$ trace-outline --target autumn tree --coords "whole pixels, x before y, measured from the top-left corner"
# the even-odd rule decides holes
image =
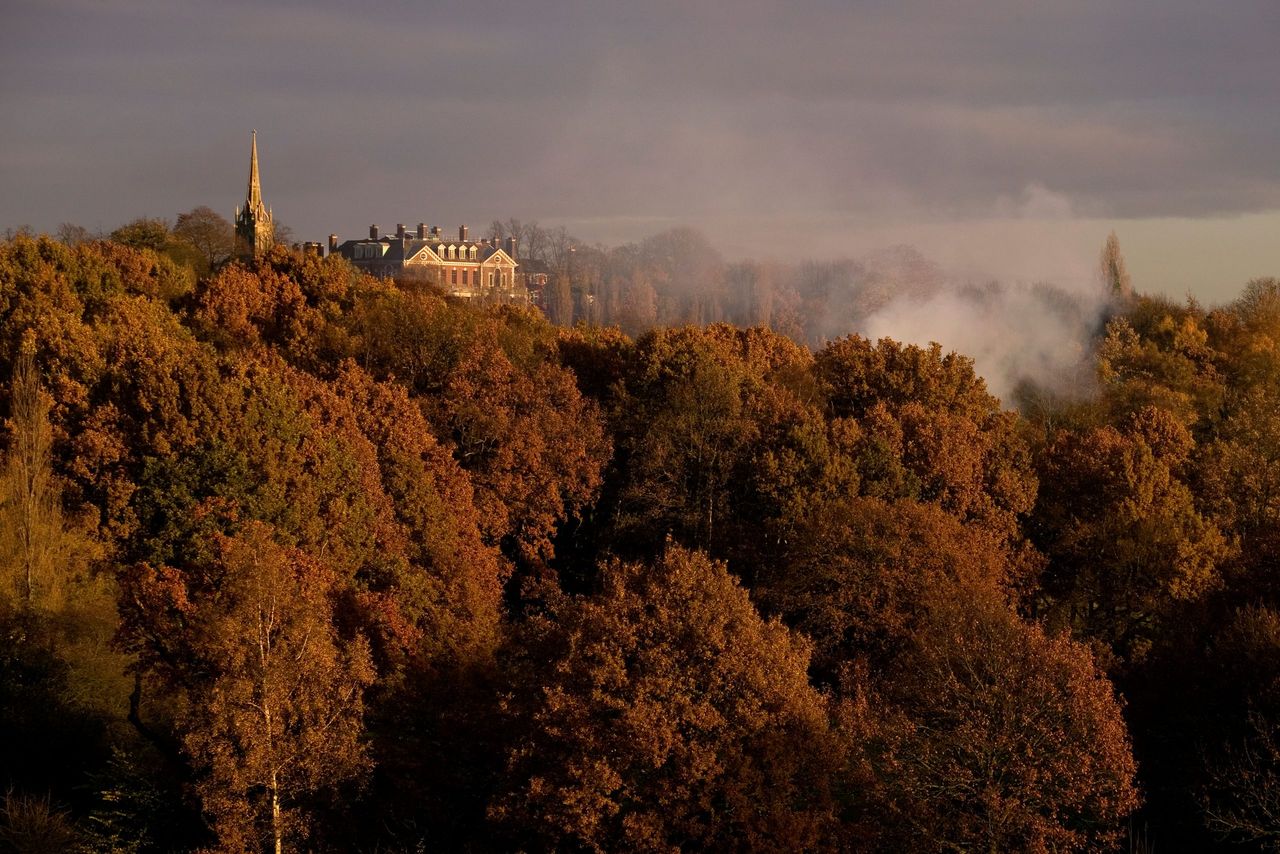
[[[8,377],[13,373],[15,357],[20,354],[22,338],[28,330],[38,330],[42,379],[50,395],[50,419],[52,425],[55,457],[60,456],[58,444],[70,432],[64,425],[79,420],[88,412],[90,391],[103,366],[91,325],[85,321],[87,287],[82,289],[76,280],[79,252],[49,239],[19,238],[0,245],[0,326],[4,331],[6,346],[0,349],[0,375]]]
[[[280,851],[302,847],[311,829],[308,813],[315,797],[365,773],[368,767],[360,737],[364,692],[374,678],[367,645],[361,638],[340,638],[334,619],[335,573],[306,553],[279,545],[270,527],[250,522],[237,536],[213,538],[209,560],[180,569],[139,565],[125,572],[124,642],[138,657],[138,668],[182,699],[175,723],[186,756],[198,774],[195,787],[222,850]]]
[[[351,364],[330,364],[325,379],[286,364],[280,349],[295,356],[293,330],[318,314],[291,273],[276,271],[270,257],[252,273],[232,264],[199,287],[196,311],[210,310],[208,334],[219,346],[199,341],[160,307],[143,301],[112,299],[104,306],[100,345],[112,360],[101,387],[113,390],[109,405],[99,406],[80,438],[85,451],[77,458],[103,507],[123,557],[157,566],[209,560],[209,543],[233,534],[244,518],[270,523],[282,541],[323,559],[338,579],[332,593],[340,630],[366,636],[381,678],[366,698],[370,751],[388,770],[373,782],[378,791],[438,795],[459,781],[472,731],[457,721],[484,720],[451,705],[467,694],[470,669],[485,666],[497,636],[501,578],[497,552],[482,540],[469,477],[440,443],[403,385],[378,382]],[[144,708],[165,707],[149,679],[140,694]],[[315,270],[320,279],[333,272],[334,299],[347,299],[340,271]],[[213,318],[221,318],[235,338],[215,335]],[[310,279],[307,287],[325,288],[330,282]],[[395,812],[383,803],[380,821]]]
[[[174,262],[168,255],[155,253],[148,250],[133,250],[108,241],[97,241],[80,247],[76,257],[77,263],[73,281],[82,298],[93,308],[99,307],[102,301],[121,294],[139,295],[173,304],[190,292],[195,283],[195,276],[190,268]]]
[[[87,802],[86,775],[101,770],[128,688],[122,677],[125,660],[109,646],[116,624],[115,591],[110,578],[93,571],[103,546],[93,535],[96,518],[79,504],[78,489],[67,487],[68,444],[77,418],[88,409],[86,393],[99,365],[91,331],[83,319],[82,282],[94,266],[95,244],[72,249],[48,239],[20,239],[0,246],[0,360],[9,381],[0,386],[0,405],[7,414],[0,468],[0,628],[5,654],[0,659],[0,739],[6,746],[2,785],[15,787],[13,804],[24,801],[22,794],[45,795],[83,811]]]
[[[1113,230],[1108,236],[1100,255],[1099,266],[1099,274],[1108,293],[1121,300],[1130,299],[1133,295],[1132,283],[1122,254],[1117,236]]]
[[[1211,833],[1228,841],[1256,846],[1261,850],[1275,850],[1280,844],[1280,613],[1269,607],[1252,606],[1238,609],[1214,639],[1208,689],[1212,692],[1212,712],[1203,728],[1199,759],[1203,769],[1203,781],[1197,794],[1203,822]]]
[[[92,565],[102,550],[88,533],[84,519],[64,518],[61,502],[61,487],[53,466],[53,433],[49,418],[50,399],[35,364],[36,338],[29,334],[23,338],[10,387],[10,440],[0,491],[0,564],[4,571],[0,597],[18,605],[37,629],[55,651],[63,671],[65,697],[90,714],[106,713],[123,698],[123,659],[108,648],[115,622],[114,589],[108,574],[95,572]]]
[[[888,832],[882,843],[890,850],[1088,851],[1108,849],[1119,840],[1122,823],[1138,804],[1133,756],[1113,688],[1084,647],[1063,636],[1049,637],[1037,626],[1024,624],[996,599],[959,588],[928,600],[929,615],[869,706],[879,731],[867,760],[882,783],[880,808]]]
[[[175,237],[186,242],[198,250],[205,263],[205,270],[213,269],[232,256],[234,249],[234,235],[231,223],[211,208],[202,205],[178,216],[172,231]]]
[[[721,530],[730,506],[730,483],[743,466],[751,448],[760,441],[760,425],[751,403],[764,390],[755,384],[731,351],[720,351],[712,340],[699,340],[699,333],[689,329],[681,333],[662,331],[639,340],[637,358],[645,373],[633,383],[632,404],[625,413],[623,429],[634,434],[624,446],[629,469],[621,495],[620,527],[652,542],[671,532],[690,545],[705,548],[721,541]]]
[[[308,331],[305,299],[296,280],[264,266],[251,270],[239,265],[229,265],[210,278],[203,280],[196,292],[195,322],[202,333],[223,347],[247,347],[269,342],[287,348]]]
[[[133,249],[150,250],[160,255],[164,255],[180,266],[203,269],[205,260],[199,249],[185,240],[177,237],[166,220],[157,218],[140,217],[121,226],[110,233],[110,240]]]
[[[0,512],[5,520],[6,538],[13,541],[5,544],[10,552],[9,569],[14,577],[6,573],[6,586],[12,586],[16,598],[30,608],[38,598],[42,603],[54,581],[55,555],[60,526],[60,516],[51,464],[51,431],[48,417],[50,405],[35,366],[35,337],[30,335],[23,338],[10,387],[10,439],[0,500]]]
[[[509,556],[529,566],[545,565],[553,553],[552,540],[558,527],[595,497],[609,448],[595,405],[581,396],[570,373],[558,364],[554,330],[542,319],[501,309],[478,315],[430,294],[398,292],[374,295],[358,307],[353,321],[363,339],[366,363],[378,377],[393,377],[406,385],[415,396],[440,441],[450,447],[457,461],[472,477],[484,535]]]
[[[618,447],[609,496],[600,502],[612,511],[608,540],[620,553],[645,554],[669,534],[685,545],[701,548],[730,563],[731,569],[749,582],[759,562],[772,558],[786,533],[778,524],[795,515],[793,505],[810,500],[808,496],[851,488],[857,476],[833,448],[821,412],[809,402],[814,395],[808,351],[765,329],[742,330],[718,323],[708,327],[655,330],[637,341],[627,374],[607,403]]]
[[[982,378],[975,373],[972,360],[958,353],[944,354],[940,345],[934,344],[926,348],[885,339],[874,343],[858,336],[849,336],[832,342],[815,355],[815,368],[825,393],[826,403],[832,417],[859,417],[880,402],[894,407],[917,404],[931,410],[958,415],[980,424],[1001,414],[1000,402],[989,393]]]
[[[1280,339],[1280,285],[1274,278],[1251,281],[1240,298],[1231,305],[1210,314],[1205,324],[1215,356],[1215,367],[1225,386],[1220,405],[1202,431],[1206,435],[1192,459],[1191,485],[1204,512],[1237,538],[1240,554],[1225,578],[1240,602],[1257,601],[1260,596],[1273,603],[1277,593],[1270,571],[1277,548],[1280,517],[1280,421],[1275,417],[1280,401],[1280,356],[1276,346]]]
[[[497,553],[483,543],[470,480],[449,452],[435,440],[424,416],[401,385],[378,382],[350,363],[345,363],[333,386],[364,434],[375,447],[382,486],[392,503],[396,518],[407,532],[406,553],[416,568],[396,578],[397,595],[403,598],[401,612],[425,634],[418,653],[440,666],[459,666],[491,654],[499,635],[501,579]]]
[[[813,669],[820,680],[834,686],[854,668],[888,666],[916,634],[927,615],[925,603],[939,591],[959,588],[997,595],[1013,583],[1007,558],[998,537],[976,526],[966,526],[936,506],[903,500],[890,503],[880,499],[839,496],[805,508],[803,518],[792,527],[782,559],[763,570],[754,593],[770,612],[780,614],[789,626],[812,639],[815,647]]]
[[[1257,386],[1231,395],[1213,441],[1201,448],[1194,460],[1194,471],[1190,481],[1200,505],[1218,525],[1234,534],[1239,548],[1238,559],[1226,580],[1244,597],[1274,596],[1280,592],[1272,582],[1271,564],[1280,544],[1280,422],[1275,418],[1280,397],[1271,386]]]
[[[162,251],[169,241],[170,231],[168,223],[161,219],[143,217],[134,220],[119,227],[110,233],[110,239],[114,242],[135,249],[148,249],[158,252]]]
[[[417,405],[354,368],[325,380],[289,365],[263,339],[289,342],[295,321],[311,312],[291,279],[268,268],[251,273],[233,264],[202,284],[196,310],[236,335],[221,352],[197,340],[166,311],[145,301],[113,300],[104,309],[100,346],[112,361],[99,393],[111,392],[79,429],[75,469],[127,559],[161,564],[179,559],[214,532],[230,532],[228,519],[249,518],[270,523],[295,544],[318,553],[353,586],[350,595],[384,667],[419,655],[424,634],[440,640],[429,657],[459,653],[473,627],[492,646],[499,575],[495,555],[480,541],[468,477],[433,439]]]
[[[69,436],[68,473],[81,499],[95,508],[103,535],[119,541],[140,535],[135,507],[131,507],[146,460],[181,460],[207,436],[208,427],[221,419],[218,369],[210,351],[200,346],[166,306],[148,299],[114,294],[102,302],[93,332],[94,352],[103,361],[86,392],[88,405],[75,416],[73,435]]]
[[[503,575],[498,550],[484,543],[470,479],[433,433],[404,385],[377,381],[350,363],[345,363],[333,385],[376,450],[382,485],[405,532],[405,566],[394,562],[346,595],[379,639],[379,681],[367,696],[366,726],[376,769],[360,811],[369,826],[404,834],[405,843],[426,837],[441,845],[461,847],[481,835],[488,782],[497,758],[491,682],[493,654],[501,633]]]
[[[1124,316],[1115,318],[1108,323],[1105,337],[1098,347],[1098,372],[1104,402],[1116,422],[1148,405],[1167,410],[1198,431],[1202,431],[1210,425],[1223,401],[1224,379],[1219,368],[1219,355],[1210,340],[1204,312],[1194,302],[1179,307],[1164,299],[1144,296],[1136,301]]]
[[[363,345],[359,327],[363,313],[356,310],[361,301],[395,290],[392,284],[361,272],[339,255],[321,257],[276,246],[256,259],[251,269],[240,265],[227,265],[214,275],[201,280],[194,296],[195,329],[200,335],[224,349],[264,344],[275,348],[291,364],[318,375],[328,376],[342,359],[360,357]]]
[[[1002,537],[980,526],[963,524],[935,504],[842,496],[818,506],[792,532],[785,557],[758,579],[756,594],[766,607],[815,640],[814,676],[835,691],[854,758],[846,776],[867,789],[845,804],[851,826],[871,836],[861,847],[882,850],[1092,850],[1116,838],[1121,820],[1136,806],[1133,760],[1111,687],[1082,644],[1047,637],[1039,627],[1023,624],[1009,605],[1009,591],[1018,580]]]
[[[1106,643],[1125,659],[1141,658],[1179,605],[1194,601],[1220,584],[1219,565],[1230,553],[1230,544],[1216,526],[1199,512],[1183,473],[1195,441],[1178,419],[1162,409],[1149,408],[1139,411],[1120,429],[1108,426],[1057,435],[1040,462],[1043,486],[1034,521],[1035,538],[1050,560],[1044,581],[1052,619]]]
[[[822,699],[806,681],[807,648],[780,623],[761,621],[744,592],[718,563],[674,546],[652,565],[612,563],[603,571],[599,594],[552,600],[545,612],[529,618],[502,655],[509,682],[505,705],[512,733],[503,788],[489,811],[513,843],[539,850],[752,850],[817,848],[827,843],[833,815],[827,785],[836,756]]]
[[[573,372],[579,388],[584,395],[604,406],[613,401],[613,394],[624,380],[634,358],[635,342],[616,327],[582,326],[559,331],[557,345],[561,363]]]
[[[1018,415],[1002,409],[1000,401],[991,395],[969,359],[956,353],[944,354],[938,344],[925,348],[884,339],[874,344],[855,335],[829,343],[815,355],[814,371],[833,433],[841,437],[841,447],[851,456],[861,479],[861,493],[888,500],[908,499],[934,503],[961,521],[982,526],[1004,540],[1021,577],[1033,578],[1040,560],[1026,545],[1020,523],[1034,505],[1038,483],[1028,447],[1018,428]]]

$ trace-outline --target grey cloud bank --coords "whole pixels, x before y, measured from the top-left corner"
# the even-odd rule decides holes
[[[433,220],[448,225],[510,215],[581,225],[587,239],[638,239],[662,223],[703,226],[726,250],[763,256],[780,241],[830,257],[905,238],[942,257],[1001,274],[1044,279],[1090,267],[1108,229],[1118,228],[1139,286],[1207,295],[1280,269],[1275,240],[1223,242],[1218,225],[1246,215],[1280,226],[1280,87],[1280,15],[1273,2],[1027,2],[584,3],[187,3],[20,0],[8,4],[0,44],[0,97],[11,120],[0,124],[0,227],[25,223],[48,230],[64,220],[107,229],[140,214],[171,216],[201,203],[230,212],[240,195],[249,128],[259,129],[266,199],[301,238],[357,233],[373,222]],[[1219,280],[1191,279],[1201,267]]]

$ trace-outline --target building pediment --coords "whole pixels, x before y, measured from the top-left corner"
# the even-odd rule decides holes
[[[407,259],[405,263],[418,265],[425,264],[439,264],[441,259],[433,252],[429,246],[424,245]]]
[[[514,268],[518,266],[517,262],[513,259],[502,249],[495,249],[483,262],[483,266],[505,267]]]

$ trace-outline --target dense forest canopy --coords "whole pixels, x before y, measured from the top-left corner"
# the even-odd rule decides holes
[[[495,222],[567,270],[547,311],[458,303],[424,287],[369,278],[342,261],[275,249],[252,265],[230,262],[200,208],[177,225],[138,220],[103,241],[67,228],[59,240],[18,234],[0,244],[0,411],[5,415],[0,489],[0,844],[19,851],[811,850],[950,851],[1226,850],[1280,845],[1280,435],[1280,282],[1254,280],[1234,303],[1213,310],[1134,293],[1113,240],[1103,253],[1104,297],[1084,315],[1060,301],[1053,316],[1089,329],[1086,376],[1064,386],[1023,381],[1013,410],[994,396],[967,356],[935,347],[828,334],[819,324],[842,293],[830,268],[724,264],[689,231],[604,253],[572,247],[564,236]]]

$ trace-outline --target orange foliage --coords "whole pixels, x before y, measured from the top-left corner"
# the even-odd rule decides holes
[[[874,720],[864,725],[873,746],[864,758],[882,785],[872,800],[887,830],[882,842],[891,850],[1095,851],[1111,849],[1118,842],[1123,822],[1139,803],[1133,780],[1136,770],[1120,708],[1110,684],[1084,647],[1063,636],[1048,638],[1038,626],[1024,624],[988,595],[956,587],[929,598],[929,615],[864,711]]]
[[[125,643],[159,679],[162,690],[181,698],[175,724],[187,756],[199,775],[195,787],[222,850],[264,849],[281,840],[302,842],[309,832],[307,803],[315,794],[361,776],[368,768],[361,736],[364,691],[374,679],[367,646],[361,638],[340,638],[334,622],[333,603],[339,576],[303,552],[278,545],[269,526],[250,523],[238,537],[214,537],[210,562],[179,569],[138,565],[122,577],[128,607],[122,629]]]
[[[758,580],[757,595],[770,611],[781,614],[790,625],[815,641],[815,672],[833,684],[841,672],[870,663],[883,668],[915,636],[925,615],[925,602],[940,591],[961,588],[994,594],[1010,583],[1008,557],[998,537],[979,527],[963,525],[935,506],[907,501],[888,502],[872,498],[841,497],[812,508],[795,527],[782,560]]]
[[[599,595],[555,602],[546,614],[529,618],[503,656],[511,679],[504,706],[516,731],[507,755],[506,787],[490,813],[517,840],[535,839],[548,849],[619,850],[802,850],[824,844],[834,819],[826,781],[837,759],[822,699],[806,681],[807,648],[780,624],[764,622],[722,565],[674,546],[654,565],[614,563],[605,569]]]
[[[851,419],[862,426],[862,438],[851,452],[858,458],[866,493],[886,498],[903,497],[935,502],[961,520],[985,526],[1014,543],[1021,539],[1020,520],[1034,505],[1037,483],[1026,444],[1017,434],[1017,416],[1000,408],[967,358],[953,354],[943,355],[938,344],[928,349],[882,340],[876,345],[853,335],[830,344],[815,356],[815,371],[831,419]]]
[[[398,595],[407,614],[416,616],[429,636],[427,646],[432,656],[459,663],[491,650],[495,643],[500,608],[501,580],[496,552],[482,543],[470,480],[446,450],[436,442],[421,412],[402,386],[377,382],[359,368],[346,363],[334,385],[351,410],[360,429],[377,450],[382,488],[393,502],[397,518],[406,531],[408,556],[416,568],[397,579]]]
[[[450,447],[459,463],[472,477],[482,530],[490,543],[501,544],[507,555],[533,565],[544,564],[552,555],[551,541],[558,525],[588,504],[596,494],[610,449],[594,405],[581,396],[571,374],[554,361],[554,335],[537,328],[531,318],[504,313],[477,316],[426,293],[384,295],[362,304],[355,321],[377,373],[397,378],[414,392],[438,438]]]
[[[1042,481],[1045,485],[1035,523],[1041,546],[1051,556],[1045,588],[1056,600],[1053,618],[1112,646],[1120,656],[1140,658],[1178,603],[1196,600],[1219,584],[1218,565],[1230,555],[1230,545],[1215,525],[1197,510],[1193,495],[1180,474],[1192,443],[1185,427],[1170,414],[1148,409],[1138,411],[1122,431],[1108,425],[1078,433],[1060,432],[1042,457]]]

